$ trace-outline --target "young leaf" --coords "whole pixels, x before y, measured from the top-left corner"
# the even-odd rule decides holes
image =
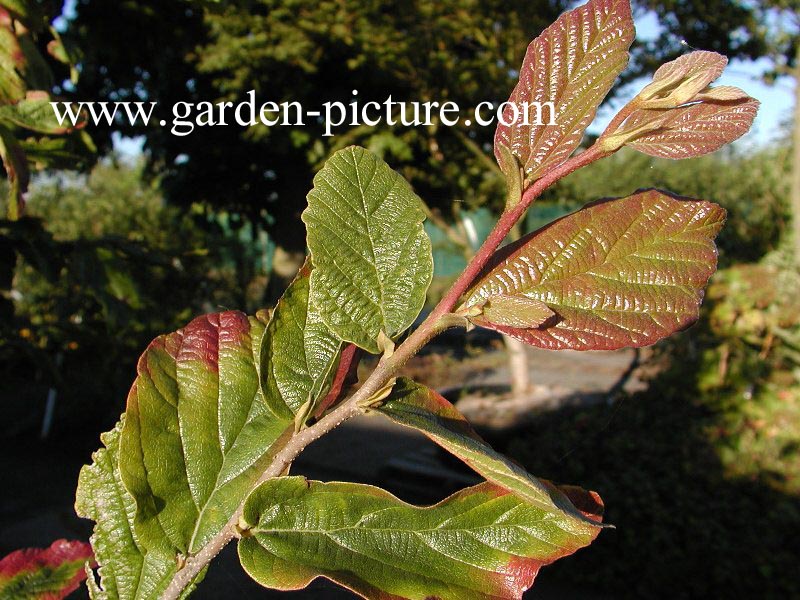
[[[61,600],[76,590],[86,576],[84,564],[92,561],[92,549],[90,545],[79,541],[69,541],[61,539],[45,549],[33,548],[15,551],[0,560],[0,598],[34,600]]]
[[[294,419],[295,415],[308,417],[326,392],[338,362],[341,340],[333,334],[323,322],[316,307],[309,301],[311,266],[308,260],[280,300],[262,339],[260,357],[263,394],[275,414],[287,419]]]
[[[625,145],[652,156],[674,159],[691,158],[712,152],[744,135],[750,129],[760,104],[741,90],[730,86],[710,87],[710,83],[721,75],[728,59],[714,52],[697,51],[685,55],[660,67],[656,72],[653,80],[628,105],[634,109],[623,122],[605,131],[598,141],[599,146],[610,153]]]
[[[594,119],[597,109],[628,62],[628,50],[635,36],[629,0],[590,0],[587,4],[565,13],[529,45],[521,68],[519,81],[512,93],[495,136],[495,155],[502,167],[505,161],[501,149],[504,144],[520,160],[528,184],[541,176],[543,172],[565,161],[579,145],[585,130]],[[551,115],[546,103],[551,101],[555,109]],[[517,120],[513,106],[518,108]]]
[[[587,535],[599,526],[584,517],[556,487],[539,480],[501,454],[495,451],[479,437],[459,411],[441,395],[430,389],[405,378],[397,381],[390,396],[384,404],[374,409],[398,424],[421,431],[433,441],[463,461],[487,480],[514,493],[540,509],[551,513],[550,519],[576,534]]]
[[[303,214],[314,269],[311,276],[311,302],[316,305],[324,322],[340,338],[373,353],[379,353],[378,339],[382,333],[392,339],[409,327],[422,309],[433,272],[432,245],[423,227],[424,213],[421,201],[406,181],[379,158],[363,148],[349,147],[334,154],[314,179],[314,187],[308,196],[308,207]]]
[[[626,139],[626,145],[651,156],[672,159],[690,158],[710,153],[739,138],[750,129],[758,110],[759,101],[748,98],[726,102],[703,102],[668,110],[635,110],[613,137]],[[725,93],[735,93],[727,89]]]
[[[581,533],[566,530],[546,512],[501,488],[487,483],[463,490],[434,506],[423,508],[408,505],[379,488],[359,484],[310,482],[301,477],[284,477],[264,482],[246,501],[242,524],[248,529],[239,543],[239,556],[246,571],[263,586],[283,590],[296,590],[304,587],[317,577],[326,577],[367,598],[424,600],[517,599],[531,586],[540,568],[592,542],[599,529]]]
[[[653,75],[653,81],[642,89],[637,96],[637,105],[641,108],[673,108],[691,101],[702,91],[720,76],[728,62],[726,57],[718,53],[706,51],[696,51],[681,56],[659,67]]]
[[[119,440],[123,420],[113,430],[100,436],[104,447],[92,454],[93,463],[83,467],[80,473],[75,506],[78,516],[96,521],[91,541],[99,568],[100,583],[96,582],[90,569],[88,586],[93,600],[146,600],[160,596],[170,582],[177,568],[177,562],[173,553],[154,551],[149,551],[140,544],[134,525],[136,507],[133,498],[123,486],[118,466],[119,450]]]
[[[467,306],[481,306],[499,296],[519,296],[544,302],[556,315],[538,327],[517,328],[492,322],[485,314],[470,318],[475,324],[496,330],[536,346],[551,349],[593,350],[647,345],[688,326],[697,319],[704,287],[716,268],[716,250],[713,240],[724,222],[725,211],[713,203],[678,198],[656,190],[647,190],[623,199],[601,201],[587,206],[499,251],[492,261],[493,266],[468,294]]]
[[[135,526],[140,542],[146,549],[185,554],[196,551],[221,530],[269,463],[273,453],[293,431],[292,421],[276,416],[260,393],[257,352],[265,326],[258,319],[233,311],[199,317],[178,332],[156,339],[139,360],[137,378],[128,397],[126,419],[120,439],[120,468],[124,484],[134,498],[137,508]]]

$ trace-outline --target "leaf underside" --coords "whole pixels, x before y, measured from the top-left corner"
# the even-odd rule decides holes
[[[405,180],[378,157],[362,148],[348,147],[333,155],[314,179],[314,187],[308,196],[308,207],[303,214],[314,269],[311,276],[311,301],[317,308],[325,324],[340,338],[373,353],[380,352],[378,340],[382,333],[392,339],[409,327],[422,309],[433,272],[431,243],[423,228],[424,212],[421,201]]]
[[[433,390],[405,378],[399,378],[390,395],[382,405],[373,409],[396,423],[422,432],[437,444],[464,462],[488,481],[508,490],[524,499],[532,505],[551,513],[550,519],[575,535],[576,542],[588,543],[596,534],[598,527],[595,510],[591,519],[575,508],[568,498],[553,485],[535,478],[519,466],[493,449],[474,431],[466,419],[450,402]],[[582,492],[587,499],[585,503],[599,505],[599,498],[592,493]]]
[[[58,600],[65,598],[77,588],[85,577],[84,564],[92,561],[92,549],[90,545],[79,541],[62,540],[55,541],[50,547],[44,549],[32,548],[15,551],[0,560],[0,598],[34,600]]]
[[[242,521],[249,529],[239,543],[239,556],[245,570],[263,586],[283,590],[301,589],[318,577],[326,577],[370,599],[452,600],[473,599],[518,599],[530,587],[541,566],[569,554],[589,542],[577,543],[573,534],[559,527],[549,514],[489,482],[463,490],[433,507],[422,508],[408,505],[383,490],[362,484],[313,482],[301,477],[284,477],[264,482],[247,500]]]
[[[565,161],[579,145],[585,130],[595,117],[597,109],[628,62],[628,50],[635,36],[629,0],[592,0],[586,4],[564,14],[529,45],[520,72],[520,78],[509,99],[521,111],[514,122],[514,108],[506,106],[503,121],[512,125],[499,124],[495,136],[495,154],[500,164],[504,164],[501,146],[508,147],[519,160],[528,182],[538,178],[547,170]],[[529,104],[527,126],[523,121],[524,102]],[[545,102],[552,102],[556,109],[551,116]]]
[[[488,271],[468,294],[467,306],[481,306],[498,296],[522,296],[544,302],[556,315],[538,327],[518,328],[492,323],[484,314],[470,319],[477,325],[496,330],[536,346],[549,349],[602,350],[645,346],[686,327],[696,320],[705,285],[716,268],[717,255],[713,240],[724,222],[725,211],[714,203],[678,198],[657,190],[646,190],[623,199],[601,201],[587,206],[499,251]]]

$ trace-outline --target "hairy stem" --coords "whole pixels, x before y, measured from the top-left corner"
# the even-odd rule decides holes
[[[446,329],[458,325],[462,320],[451,314],[457,303],[486,265],[491,257],[532,203],[543,191],[568,174],[607,155],[596,145],[570,159],[535,182],[524,192],[519,202],[504,211],[492,232],[450,289],[421,325],[390,355],[385,356],[359,389],[351,396],[314,424],[293,436],[282,450],[277,453],[269,467],[259,479],[256,485],[284,474],[303,449],[322,436],[363,411],[363,407],[397,375],[402,367],[434,337]],[[243,503],[233,515],[224,529],[196,554],[187,558],[184,566],[176,573],[161,600],[176,600],[191,582],[227,544],[237,536],[237,529],[243,510]]]

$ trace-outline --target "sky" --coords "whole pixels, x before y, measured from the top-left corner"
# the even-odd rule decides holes
[[[715,85],[731,85],[741,88],[761,102],[760,109],[752,130],[735,144],[742,149],[766,144],[787,137],[793,102],[793,84],[789,78],[782,78],[772,85],[765,84],[761,75],[769,69],[769,61],[765,59],[750,61],[735,60],[731,62],[725,72]],[[595,122],[588,130],[592,133],[600,133],[616,111],[640,89],[646,84],[646,78],[632,83],[612,102],[602,107]],[[637,37],[642,40],[655,39],[660,29],[655,13],[650,12],[636,18]],[[116,135],[114,142],[116,150],[125,156],[134,157],[140,154],[144,138],[124,138]],[[74,0],[68,0],[65,9],[65,15],[74,14]]]

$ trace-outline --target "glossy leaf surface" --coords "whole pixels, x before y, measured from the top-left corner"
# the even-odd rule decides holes
[[[314,179],[314,189],[308,194],[308,207],[303,214],[314,269],[311,276],[312,301],[317,307],[326,325],[339,337],[373,353],[380,352],[378,341],[381,332],[392,339],[409,327],[422,309],[433,272],[431,243],[423,227],[424,213],[421,201],[404,179],[379,158],[363,148],[349,147],[334,154]]]
[[[621,130],[622,135],[629,131],[647,129],[645,133],[633,135],[627,145],[645,154],[661,158],[680,159],[696,157],[713,152],[744,135],[750,129],[758,111],[759,102],[751,98],[729,102],[704,102],[665,111],[661,110],[638,110],[633,113]]]
[[[264,396],[274,412],[288,419],[294,419],[297,413],[308,417],[327,391],[338,361],[341,340],[333,334],[323,322],[316,307],[310,301],[310,284],[311,266],[306,263],[278,303],[261,342],[260,359]]]
[[[246,571],[263,586],[284,590],[300,589],[322,575],[370,599],[457,600],[467,599],[518,599],[531,586],[540,568],[590,543],[596,533],[581,536],[562,529],[549,513],[488,482],[462,491],[431,507],[422,508],[409,505],[378,488],[359,484],[310,482],[300,476],[268,480],[247,499],[242,523],[250,528],[239,544],[239,556]]]
[[[492,266],[468,295],[467,306],[480,306],[498,296],[522,296],[544,302],[556,315],[538,328],[515,328],[491,322],[484,314],[471,319],[475,324],[502,332],[536,346],[551,349],[593,350],[648,345],[693,323],[697,318],[704,287],[716,268],[717,253],[713,240],[724,222],[725,211],[713,203],[678,198],[656,190],[647,190],[623,199],[601,201],[587,206],[499,251],[492,262]]]
[[[495,136],[495,155],[502,166],[509,162],[502,154],[501,145],[506,145],[519,160],[528,182],[537,179],[548,169],[565,161],[579,145],[585,130],[595,117],[597,109],[628,62],[628,50],[635,36],[629,0],[590,0],[587,4],[565,13],[529,45],[520,72],[520,78],[508,101],[519,110],[516,120],[513,106],[506,107],[503,121],[512,125],[499,124]],[[554,114],[545,104],[551,101],[555,107]],[[522,116],[526,113],[524,103],[528,104],[526,124]]]
[[[728,62],[726,57],[718,53],[706,51],[695,51],[681,56],[659,67],[653,75],[653,81],[644,88],[637,96],[642,108],[672,108],[690,101],[720,76]]]
[[[158,597],[164,590],[175,573],[177,562],[173,552],[149,551],[141,544],[134,526],[136,507],[133,498],[123,486],[118,467],[120,432],[122,428],[122,422],[115,429],[100,436],[104,446],[92,455],[93,463],[82,468],[79,479],[76,501],[76,511],[79,516],[96,521],[91,541],[99,567],[99,583],[91,574],[88,584],[92,598],[96,600],[145,600]]]
[[[86,575],[83,564],[92,561],[92,549],[89,544],[78,541],[69,541],[61,539],[45,549],[33,548],[15,551],[0,560],[0,598],[26,600],[61,600],[76,590]]]
[[[621,124],[604,132],[598,142],[606,151],[614,151],[625,145],[652,156],[674,159],[691,158],[712,152],[744,135],[751,128],[760,104],[740,89],[730,86],[711,87],[710,83],[719,77],[727,64],[727,58],[714,52],[694,51],[664,65],[657,70],[652,81],[629,103],[634,109]]]
[[[549,518],[566,530],[572,531],[578,535],[592,535],[598,524],[585,518],[555,486],[539,480],[501,454],[495,451],[477,435],[467,421],[455,407],[435,391],[402,377],[397,382],[389,398],[375,410],[398,424],[421,431],[433,441],[462,460],[488,481],[511,491],[531,504],[551,513]]]
[[[135,527],[142,545],[149,550],[164,550],[184,554],[196,551],[222,529],[270,462],[273,453],[293,431],[292,422],[271,412],[259,389],[258,350],[265,326],[259,320],[234,311],[198,317],[183,329],[155,340],[139,360],[137,378],[128,397],[127,412],[120,442],[120,467],[124,484],[136,501]]]

